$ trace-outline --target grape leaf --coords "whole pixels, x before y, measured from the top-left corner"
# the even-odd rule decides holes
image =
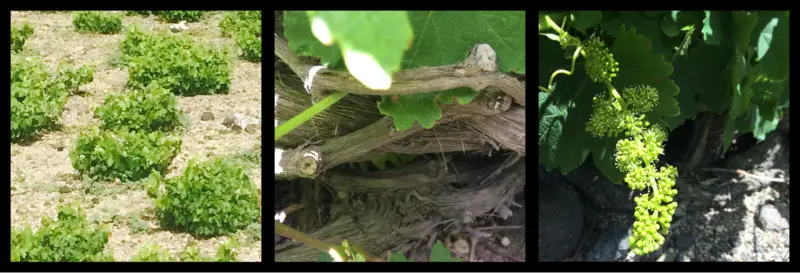
[[[327,253],[322,251],[320,251],[320,255],[318,257],[317,261],[320,262],[334,262],[334,258]]]
[[[742,79],[746,76],[748,68],[748,63],[745,56],[746,49],[752,36],[751,34],[755,28],[759,18],[755,14],[737,11],[731,12],[732,18],[732,25],[731,29],[734,45],[734,53],[731,58],[726,71],[730,76],[730,81],[727,87],[731,91],[733,95],[728,113],[728,117],[725,123],[725,128],[723,134],[723,151],[727,151],[731,143],[736,118],[748,110],[752,94],[752,88],[748,85],[741,85]]]
[[[787,78],[789,74],[789,19],[788,15],[785,16],[781,13],[776,13],[775,16],[765,16],[768,21],[761,31],[757,32],[759,35],[757,42],[757,60],[763,68],[764,73],[774,80],[782,80]]]
[[[778,115],[774,108],[772,113],[762,113],[766,111],[761,108],[762,107],[755,106],[756,111],[754,121],[753,130],[753,134],[759,141],[763,141],[766,137],[767,134],[775,130],[779,123]],[[769,119],[764,119],[765,116],[772,116],[775,118]]]
[[[412,46],[406,53],[404,61],[405,68],[415,68],[423,66],[436,66],[450,64],[463,60],[467,57],[467,53],[477,42],[488,43],[496,51],[497,55],[498,70],[502,72],[514,71],[519,74],[525,74],[525,11],[410,11],[408,15],[414,30],[414,41]]]
[[[367,86],[374,89],[389,89],[391,82],[391,74],[400,68],[404,51],[408,48],[412,41],[412,31],[405,11],[308,11],[311,22],[312,33],[325,44],[338,44],[350,73],[357,79]]]
[[[457,262],[461,260],[456,257],[453,257],[449,250],[445,247],[441,241],[437,241],[434,245],[431,251],[430,260],[432,262]]]
[[[406,259],[406,258],[402,253],[398,253],[390,252],[389,253],[387,260],[389,262],[413,262],[413,260]]]
[[[646,37],[650,42],[652,54],[659,55],[664,54],[669,52],[669,48],[664,46],[664,43],[662,39],[661,30],[660,26],[657,21],[652,19],[641,16],[640,12],[634,11],[620,11],[620,18],[629,26],[635,26],[638,33]]]
[[[602,139],[597,139],[591,142],[591,147],[592,157],[595,165],[604,175],[610,182],[617,184],[623,184],[625,173],[621,172],[616,166],[615,161],[616,163],[616,143],[621,139],[617,137],[607,137]]]
[[[584,32],[588,28],[592,27],[598,24],[602,18],[602,11],[574,11],[573,15],[575,19],[574,20],[573,28],[579,31]]]
[[[592,82],[586,75],[583,66],[576,66],[575,75],[558,78],[558,83],[549,97],[546,93],[540,93],[539,97],[540,105],[539,141],[540,151],[540,161],[545,164],[547,171],[557,166],[564,175],[584,162],[590,148],[589,143],[596,140],[585,130],[593,105],[592,99],[595,95],[605,92],[602,85]]]
[[[722,12],[714,11],[705,11],[705,17],[703,21],[703,28],[700,30],[706,43],[712,45],[719,45],[722,38],[722,21],[720,17],[722,14]]]
[[[315,56],[321,58],[321,63],[329,67],[337,66],[342,60],[341,52],[338,45],[325,46],[313,35],[310,22],[307,14],[303,11],[286,11],[284,18],[284,33],[288,40],[289,48],[296,54],[306,56]]]
[[[614,80],[614,86],[619,89],[623,89],[627,87],[642,85],[649,85],[655,87],[659,92],[659,104],[652,112],[648,114],[648,118],[652,123],[663,124],[662,117],[672,117],[680,115],[680,109],[677,101],[675,97],[679,92],[678,86],[673,82],[666,78],[672,74],[673,68],[670,64],[664,61],[662,55],[653,54],[649,49],[651,43],[644,35],[637,33],[635,27],[628,30],[621,30],[611,50],[616,60],[620,63],[618,76]]]
[[[672,74],[673,70],[672,66],[668,63],[664,61],[662,56],[652,54],[650,50],[650,42],[645,36],[637,33],[635,28],[631,28],[627,30],[623,27],[620,31],[611,49],[614,57],[619,64],[619,72],[613,83],[615,87],[620,88],[637,85],[646,84],[652,84],[658,81],[666,78]]]
[[[470,49],[478,42],[490,44],[497,54],[498,71],[506,72],[513,71],[520,74],[525,74],[525,11],[410,11],[409,16],[414,33],[414,40],[410,48],[406,53],[403,60],[403,68],[410,69],[425,66],[437,66],[456,63],[466,58]],[[453,97],[461,103],[471,100],[477,93],[461,91],[449,91],[450,93],[433,92],[402,96],[383,96],[378,104],[381,114],[393,117],[396,129],[400,131],[408,129],[417,121],[425,128],[430,128],[443,116],[437,102],[443,102],[443,98]]]

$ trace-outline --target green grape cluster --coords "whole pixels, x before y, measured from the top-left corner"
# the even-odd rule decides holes
[[[622,101],[618,101],[612,96],[595,96],[593,112],[587,124],[587,130],[596,137],[609,136],[616,136],[622,133],[624,137],[617,142],[615,158],[616,168],[625,173],[624,182],[633,190],[647,192],[635,198],[636,205],[632,236],[628,239],[630,245],[635,254],[640,255],[651,253],[660,247],[665,241],[664,237],[668,232],[677,204],[673,199],[677,192],[674,188],[677,170],[674,166],[655,168],[658,157],[664,153],[663,144],[666,140],[666,131],[661,126],[645,121],[645,114],[657,106],[658,92],[653,86],[636,86],[623,89]],[[616,107],[622,103],[625,107]]]
[[[671,222],[678,204],[672,200],[678,191],[673,188],[677,175],[677,169],[672,166],[662,167],[659,172],[655,172],[652,168],[649,172],[651,181],[658,181],[650,183],[653,188],[651,193],[646,195],[640,196],[635,198],[636,205],[635,214],[636,220],[633,225],[632,235],[629,239],[629,244],[636,255],[642,255],[654,252],[657,249],[664,243],[664,235],[668,235]]]
[[[615,106],[615,102],[613,98],[607,98],[603,95],[594,97],[594,104],[593,111],[586,126],[587,131],[596,137],[610,136],[614,136],[623,131],[620,125],[619,121],[623,119],[626,114]]]
[[[586,42],[583,49],[586,59],[585,65],[586,69],[586,72],[594,82],[610,82],[618,74],[616,74],[619,70],[619,63],[614,60],[613,55],[598,37],[593,37]]]
[[[639,113],[643,114],[649,112],[657,105],[659,96],[658,95],[657,89],[651,86],[643,85],[639,85],[641,86],[628,87],[622,90],[622,97],[629,101],[628,105],[630,110],[635,113]]]

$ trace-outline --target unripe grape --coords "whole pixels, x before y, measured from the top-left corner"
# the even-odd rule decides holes
[[[619,70],[619,63],[614,60],[613,56],[606,47],[604,43],[597,37],[594,37],[586,42],[584,50],[586,61],[585,66],[587,75],[595,82],[610,82],[616,75]]]
[[[657,105],[658,101],[658,90],[651,86],[643,85],[638,86],[626,87],[622,92],[622,97],[628,104],[630,110],[636,113],[645,113],[650,111]]]

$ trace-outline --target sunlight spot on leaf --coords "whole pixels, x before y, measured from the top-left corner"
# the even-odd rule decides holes
[[[367,87],[374,90],[388,90],[391,85],[391,76],[387,74],[377,61],[371,56],[348,48],[344,53],[345,62],[352,75]]]
[[[320,17],[316,17],[312,19],[312,32],[317,39],[319,39],[322,44],[329,46],[333,44],[333,38],[328,27],[324,21]]]

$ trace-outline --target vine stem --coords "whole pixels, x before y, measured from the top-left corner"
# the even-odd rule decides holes
[[[340,91],[337,91],[326,97],[292,118],[277,127],[275,131],[275,141],[276,141],[286,134],[290,132],[300,125],[314,117],[334,104],[348,94]]]
[[[577,58],[582,52],[582,47],[578,46],[576,49],[575,53],[573,55],[571,67],[570,71],[567,71],[563,69],[556,70],[551,76],[548,84],[548,88],[544,89],[541,87],[539,88],[544,90],[549,93],[550,92],[552,92],[553,85],[552,84],[554,80],[554,79],[558,74],[562,74],[571,75],[574,73],[575,65]]]
[[[291,239],[304,244],[310,247],[330,254],[331,250],[337,252],[340,257],[346,257],[344,250],[341,246],[334,245],[314,238],[313,237],[295,229],[276,220],[275,223],[275,233],[277,234]],[[384,261],[384,260],[373,255],[366,253],[363,249],[359,249],[364,254],[366,254],[367,261],[380,262]],[[351,246],[355,248],[357,246]]]
[[[606,81],[607,82],[604,82],[610,93],[616,100],[619,104],[620,109],[618,109],[623,111],[626,110],[626,104],[617,90],[610,82]]]

